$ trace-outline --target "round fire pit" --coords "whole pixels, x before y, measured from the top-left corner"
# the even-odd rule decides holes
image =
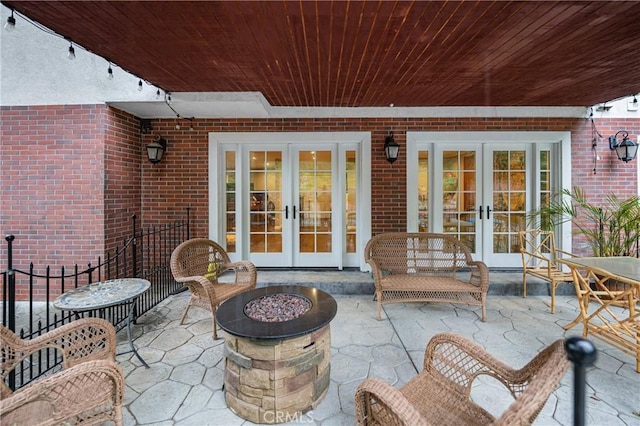
[[[335,316],[338,307],[332,296],[316,288],[299,286],[275,286],[254,289],[228,299],[217,310],[216,321],[225,333],[225,398],[228,406],[239,416],[255,423],[280,423],[299,419],[300,415],[316,407],[324,397],[329,386],[330,370],[330,322]]]

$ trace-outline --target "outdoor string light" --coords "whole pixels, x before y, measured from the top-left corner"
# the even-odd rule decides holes
[[[13,15],[15,11],[11,10],[11,16],[8,17],[6,22],[4,26],[4,29],[9,32],[14,31],[16,22],[14,17]]]

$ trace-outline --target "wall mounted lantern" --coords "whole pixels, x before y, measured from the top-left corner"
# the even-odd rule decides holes
[[[389,163],[393,163],[397,160],[399,152],[400,146],[394,139],[393,132],[390,132],[388,136],[386,137],[384,147],[386,158]]]
[[[609,136],[609,146],[611,150],[615,150],[618,158],[622,161],[626,163],[632,160],[636,157],[638,149],[638,144],[631,141],[628,137],[628,132],[622,130],[617,132],[614,136]],[[618,135],[622,135],[622,141],[618,142]]]
[[[154,164],[160,162],[163,157],[164,152],[166,152],[167,148],[167,140],[159,135],[155,135],[152,143],[148,144],[146,148],[149,161]]]

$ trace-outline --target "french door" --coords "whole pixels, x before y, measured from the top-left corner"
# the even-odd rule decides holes
[[[249,209],[242,212],[248,235],[247,255],[249,260],[257,265],[270,266],[324,266],[335,262],[336,250],[339,246],[339,234],[331,231],[338,226],[336,216],[333,212],[334,204],[340,210],[336,181],[337,154],[335,146],[323,146],[320,150],[310,146],[291,145],[263,147],[265,146],[243,146],[244,163],[250,166],[243,169],[244,180],[249,186],[238,196],[247,197]]]
[[[436,149],[434,184],[434,200],[442,200],[434,204],[434,231],[454,235],[468,246],[477,257],[481,257],[487,264],[515,267],[521,264],[518,232],[526,228],[526,213],[529,208],[528,202],[532,188],[529,183],[531,166],[527,167],[530,156],[530,146],[511,144],[502,146],[493,144],[491,145],[479,145],[459,146],[454,149],[440,146]]]
[[[548,202],[552,192],[560,187],[562,174],[558,157],[563,134],[547,132],[514,134],[478,133],[461,135],[456,133],[418,133],[418,137],[408,138],[408,157],[417,159],[408,168],[408,229],[452,234],[470,248],[475,259],[484,261],[489,267],[512,268],[521,267],[518,232],[527,229],[527,214],[542,203]],[[453,143],[442,142],[448,137],[454,139]],[[474,143],[473,137],[481,140]]]
[[[258,267],[329,267],[362,266],[359,251],[368,238],[368,217],[358,215],[358,205],[367,206],[360,193],[365,186],[361,180],[360,146],[356,143],[336,142],[337,137],[311,144],[308,135],[299,135],[297,143],[266,143],[265,139],[274,138],[272,134],[251,134],[252,137],[261,139],[260,143],[241,143],[221,144],[214,148],[217,159],[213,158],[220,170],[212,171],[211,175],[224,176],[224,182],[217,182],[219,194],[212,190],[212,198],[223,202],[209,204],[213,211],[209,218],[214,224],[210,236],[214,239],[223,240],[232,260],[243,259],[252,261]],[[234,136],[241,139],[248,138],[246,134]],[[284,137],[295,139],[290,133]]]

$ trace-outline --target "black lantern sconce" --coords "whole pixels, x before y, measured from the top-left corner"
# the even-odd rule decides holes
[[[397,160],[399,153],[400,145],[395,141],[393,136],[393,132],[390,132],[388,136],[385,139],[384,149],[386,158],[389,163],[393,163]]]
[[[626,163],[632,160],[636,157],[638,149],[638,144],[631,141],[628,137],[628,132],[622,130],[617,132],[614,136],[609,136],[609,146],[611,150],[615,150],[618,158],[622,161]],[[622,135],[622,141],[618,142],[618,135]]]
[[[163,156],[167,149],[167,140],[158,134],[154,136],[153,142],[149,144],[146,148],[149,161],[154,164],[160,162]]]

